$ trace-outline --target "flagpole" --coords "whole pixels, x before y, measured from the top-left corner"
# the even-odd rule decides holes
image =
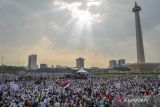
[[[126,76],[128,79],[128,72],[126,70]]]
[[[1,74],[3,71],[3,57],[2,55],[2,59],[1,68]]]

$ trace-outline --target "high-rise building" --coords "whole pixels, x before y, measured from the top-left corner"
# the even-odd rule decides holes
[[[135,3],[135,6],[132,11],[133,12],[135,13],[135,21],[136,31],[136,35],[137,49],[137,63],[145,63],[145,57],[144,53],[143,40],[142,35],[141,24],[140,20],[139,11],[141,11],[141,7],[137,5],[136,1]]]
[[[47,64],[40,64],[40,69],[45,69],[49,66]]]
[[[109,63],[109,68],[112,68],[117,67],[117,64],[116,60],[110,60]]]
[[[118,66],[121,67],[125,64],[125,59],[119,59],[118,62]]]
[[[84,59],[83,58],[79,58],[77,59],[76,60],[76,66],[79,71],[81,69],[79,68],[84,68]]]
[[[28,62],[28,70],[34,70],[38,69],[37,60],[37,55],[31,54],[33,55],[29,55]]]

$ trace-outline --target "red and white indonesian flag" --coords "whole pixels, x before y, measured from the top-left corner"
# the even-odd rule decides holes
[[[60,85],[62,88],[66,88],[70,86],[70,83],[68,82],[63,82],[65,83],[61,83]]]

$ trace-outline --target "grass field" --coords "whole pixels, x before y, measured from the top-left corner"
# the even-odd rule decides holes
[[[101,77],[116,77],[123,76],[134,77],[138,76],[136,77],[155,77],[160,75],[160,74],[126,74],[128,75],[124,74],[97,74],[99,75],[94,75],[92,76]]]

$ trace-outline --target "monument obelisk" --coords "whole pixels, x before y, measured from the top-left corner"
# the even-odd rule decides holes
[[[156,69],[159,65],[160,67],[160,63],[146,63],[145,60],[144,50],[143,43],[142,32],[141,28],[141,24],[140,20],[139,11],[141,11],[141,7],[137,5],[136,1],[135,4],[135,5],[132,11],[133,12],[135,13],[135,20],[136,32],[136,36],[137,52],[137,63],[126,64],[125,67],[126,67],[132,70],[132,71],[145,72],[150,72],[155,70],[153,69]]]
[[[139,11],[141,11],[141,7],[137,5],[136,1],[135,3],[135,6],[132,11],[133,12],[135,13],[135,20],[136,32],[136,36],[137,50],[137,63],[145,63],[144,49],[143,44],[142,32],[141,28],[141,24],[140,20]]]

